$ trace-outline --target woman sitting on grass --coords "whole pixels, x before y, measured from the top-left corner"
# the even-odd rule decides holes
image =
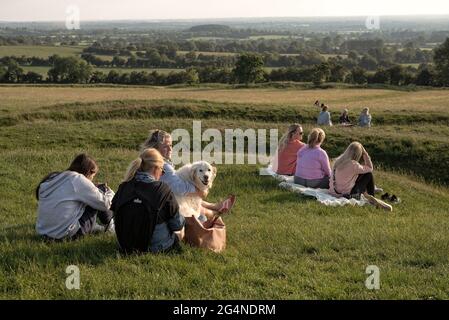
[[[322,108],[322,110],[319,115],[317,120],[317,124],[319,125],[332,126],[331,115],[329,111],[328,110],[328,106],[324,105]]]
[[[297,157],[297,153],[304,145],[303,141],[301,143],[303,132],[302,126],[298,124],[294,124],[289,126],[288,131],[284,134],[280,140],[279,145],[278,151],[276,155],[273,160],[273,168],[276,173],[283,175],[287,175],[291,176],[295,174],[296,168]]]
[[[329,187],[329,179],[331,171],[330,168],[329,158],[325,150],[321,149],[321,145],[324,141],[325,137],[325,132],[319,128],[315,128],[309,133],[307,146],[299,150],[297,154],[297,162],[294,183],[302,185],[306,187],[328,189]]]
[[[330,193],[335,196],[339,197],[344,196],[349,198],[354,194],[357,198],[361,194],[365,193],[374,196],[375,188],[373,173],[373,165],[370,156],[360,142],[352,142],[347,148],[344,153],[337,158],[334,164],[330,184]]]
[[[98,167],[94,160],[85,154],[79,154],[73,161],[67,171],[50,173],[41,181],[36,189],[36,197],[38,201],[38,215],[36,227],[37,233],[49,239],[57,240],[64,239],[74,239],[101,229],[96,224],[97,215],[101,223],[106,226],[106,230],[114,231],[114,222],[112,218],[112,214],[109,210],[114,193],[106,184],[96,186],[92,181],[98,171]]]
[[[343,125],[347,126],[351,124],[348,113],[349,113],[348,109],[344,109],[342,112],[341,116],[340,114],[339,122],[342,126]]]
[[[154,148],[158,150],[164,159],[164,166],[165,174],[161,177],[161,181],[167,183],[175,195],[179,195],[183,196],[190,195],[197,195],[203,199],[207,197],[207,192],[198,189],[192,184],[182,179],[176,175],[175,169],[171,161],[172,153],[172,138],[170,134],[162,130],[156,130],[151,133],[149,137],[142,146],[142,148]],[[202,205],[201,214],[207,217],[213,217],[228,212],[233,206],[236,200],[235,196],[231,196],[221,202],[217,203],[210,203],[203,200]]]
[[[164,159],[156,149],[150,148],[145,150],[130,165],[124,179],[113,199],[111,208],[115,214],[116,232],[121,251],[125,253],[141,252],[166,252],[180,249],[179,240],[175,232],[183,230],[185,223],[184,217],[179,212],[178,204],[168,185],[163,182],[159,181],[164,172]]]
[[[359,126],[362,127],[371,127],[371,123],[372,117],[370,113],[369,112],[369,108],[365,107],[362,111],[359,117]]]

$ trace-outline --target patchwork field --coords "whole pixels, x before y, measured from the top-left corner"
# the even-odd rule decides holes
[[[0,86],[0,199],[0,298],[25,299],[95,299],[133,298],[140,299],[372,299],[449,299],[449,264],[447,250],[449,246],[449,195],[447,186],[449,171],[444,164],[449,162],[449,90],[435,90],[411,92],[373,89],[330,89],[326,90],[186,88],[46,86]],[[113,235],[92,236],[72,243],[44,243],[34,233],[37,203],[33,196],[35,186],[47,172],[65,169],[75,154],[85,151],[97,159],[100,167],[99,181],[105,181],[116,190],[130,161],[137,156],[138,147],[151,129],[158,128],[169,131],[182,127],[192,132],[192,120],[202,120],[202,128],[280,129],[280,133],[292,122],[302,122],[306,133],[313,127],[318,110],[312,105],[316,99],[329,104],[335,123],[341,108],[348,107],[354,120],[362,107],[369,106],[374,119],[372,129],[331,127],[325,129],[327,137],[324,147],[335,158],[351,140],[360,140],[366,147],[376,165],[376,183],[387,191],[398,195],[402,200],[390,214],[371,207],[351,207],[331,208],[279,188],[277,181],[257,174],[261,165],[218,165],[218,178],[208,200],[216,201],[231,193],[237,194],[239,202],[227,218],[228,246],[224,253],[218,254],[184,246],[180,255],[119,256]],[[81,273],[81,290],[69,290],[65,288],[66,268],[77,264]],[[380,268],[381,289],[372,291],[365,287],[366,269],[371,264]]]

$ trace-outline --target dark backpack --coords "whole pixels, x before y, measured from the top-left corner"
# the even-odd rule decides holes
[[[121,252],[126,254],[133,253],[140,253],[149,252],[150,250],[152,236],[157,222],[157,210],[151,206],[146,199],[146,195],[137,187],[135,181],[131,180],[120,185],[119,189],[113,199],[111,208],[114,212],[115,231],[117,236]]]

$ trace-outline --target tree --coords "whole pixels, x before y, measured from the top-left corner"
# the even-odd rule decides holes
[[[264,78],[264,72],[263,68],[264,64],[263,60],[261,56],[254,54],[246,53],[239,56],[234,68],[233,72],[235,77],[239,83],[244,83],[248,85],[250,83],[261,82]]]
[[[23,81],[29,83],[38,83],[42,82],[43,78],[44,77],[40,74],[32,71],[29,71],[28,73],[23,76]]]
[[[418,73],[416,80],[416,85],[427,86],[432,86],[434,83],[435,74],[434,73],[429,67],[423,67]]]
[[[48,77],[51,82],[76,83],[87,83],[91,77],[92,71],[92,66],[85,61],[75,57],[64,57],[54,56],[52,60],[53,62],[53,66],[48,72]]]
[[[396,65],[392,67],[388,69],[387,70],[388,74],[389,72],[390,82],[392,85],[399,85],[403,84],[405,77],[405,75],[403,67],[400,65]]]
[[[440,85],[445,86],[449,86],[449,38],[447,38],[443,44],[442,44],[434,50],[434,56],[433,58],[437,72],[436,73],[437,80]]]
[[[363,84],[367,83],[367,78],[365,70],[361,68],[357,67],[350,72],[349,79],[351,83],[359,84]]]
[[[326,63],[322,63],[318,65],[316,65],[313,69],[313,79],[312,81],[314,85],[318,86],[327,81],[327,80],[330,75],[330,69],[328,64]]]
[[[383,68],[379,68],[370,80],[371,80],[371,83],[386,84],[390,82],[390,74]]]

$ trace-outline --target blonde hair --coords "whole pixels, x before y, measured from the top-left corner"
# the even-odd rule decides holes
[[[362,113],[369,114],[369,109],[370,108],[366,107],[362,109]]]
[[[148,148],[143,150],[139,157],[132,161],[129,166],[126,173],[124,179],[124,183],[133,179],[137,171],[141,170],[142,171],[147,172],[151,169],[156,167],[160,167],[162,168],[164,164],[164,160],[162,156],[158,150],[153,148]]]
[[[319,144],[320,144],[324,141],[325,137],[325,132],[320,128],[315,128],[309,133],[308,138],[308,144],[309,148],[312,148]]]
[[[355,161],[360,162],[360,160],[362,156],[364,148],[360,142],[352,142],[347,148],[336,160],[333,167],[336,169],[341,166],[351,161]]]
[[[287,148],[288,143],[291,139],[294,134],[301,128],[302,130],[302,126],[299,124],[296,123],[289,126],[287,131],[281,138],[279,142],[279,151],[282,151],[286,146]]]
[[[161,130],[157,129],[157,130],[152,131],[148,138],[147,139],[141,146],[141,150],[143,151],[144,149],[151,148],[159,149],[161,145],[164,141],[167,138],[172,136],[168,132]]]

